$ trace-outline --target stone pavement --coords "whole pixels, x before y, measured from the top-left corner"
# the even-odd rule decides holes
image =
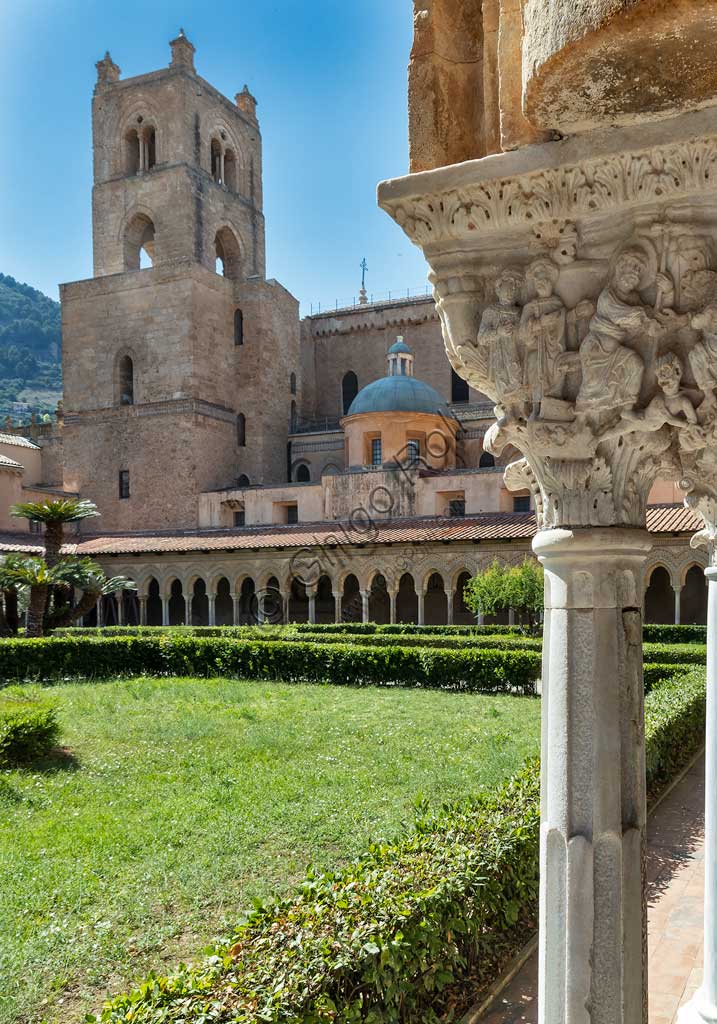
[[[648,824],[649,986],[649,1024],[673,1024],[680,1006],[690,998],[700,984],[702,972],[704,871],[704,758],[701,757],[684,778],[657,808]],[[537,1024],[537,953],[529,959],[510,984],[479,1019],[480,1024]]]

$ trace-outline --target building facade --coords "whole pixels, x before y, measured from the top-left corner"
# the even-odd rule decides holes
[[[493,403],[458,376],[447,357],[436,307],[431,296],[356,305],[300,319],[298,302],[280,283],[266,278],[261,139],[255,100],[246,87],[231,101],[195,72],[193,44],[181,33],[172,42],[169,67],[125,80],[108,54],[98,64],[93,106],[93,278],[61,285],[64,397],[56,425],[7,426],[0,438],[0,516],[4,550],[26,549],[34,543],[8,513],[12,502],[60,492],[92,499],[101,511],[101,534],[73,536],[73,549],[95,556],[112,575],[124,573],[137,581],[137,594],[107,601],[99,616],[107,621],[204,624],[291,619],[470,622],[461,594],[466,578],[496,559],[516,564],[528,555],[535,522],[530,491],[508,492],[502,472],[516,453],[509,447],[498,460],[482,447],[493,416]],[[651,495],[655,552],[645,580],[647,619],[705,621],[704,585],[696,592],[689,572],[704,562],[687,544],[695,525],[673,484],[659,483]],[[527,278],[513,285],[527,292],[533,286]]]

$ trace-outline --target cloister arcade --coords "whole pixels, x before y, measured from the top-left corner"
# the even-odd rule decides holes
[[[430,625],[475,623],[475,617],[464,602],[464,587],[472,575],[487,568],[495,559],[507,565],[518,565],[531,552],[527,541],[513,541],[507,544],[479,545],[362,546],[349,548],[309,548],[227,553],[219,558],[210,552],[187,553],[184,557],[140,555],[141,561],[113,558],[105,567],[109,575],[124,575],[137,582],[136,590],[104,599],[98,613],[102,624],[189,625],[229,625],[300,622],[331,623],[337,622],[416,623]],[[705,623],[707,599],[701,552],[689,548],[681,536],[657,543],[644,577],[644,620],[649,623]],[[518,622],[518,613],[507,612],[492,621]],[[96,612],[85,624],[96,625]]]

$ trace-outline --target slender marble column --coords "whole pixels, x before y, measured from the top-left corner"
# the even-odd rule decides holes
[[[425,625],[425,595],[422,591],[417,594],[418,604],[418,625]]]
[[[316,590],[312,588],[306,588],[308,600],[308,622],[315,625],[316,619]]]
[[[642,619],[638,604],[644,563],[651,546],[648,534],[635,528],[548,529],[537,534],[532,547],[545,568],[546,620],[542,712],[541,874],[539,981],[539,1024],[641,1024],[646,984],[646,918],[643,892],[645,821],[644,709],[641,636]]]
[[[290,620],[290,598],[289,594],[283,595],[283,620],[284,624],[288,624]]]
[[[240,624],[241,616],[241,595],[237,594],[232,594],[233,608],[233,625],[236,626]]]
[[[145,626],[147,625],[147,596],[139,596],[139,611],[140,625]]]
[[[681,618],[681,587],[674,587],[674,624],[680,624]]]
[[[454,596],[452,591],[446,592],[447,600],[447,624],[450,625],[454,624]]]
[[[162,626],[169,626],[169,596],[161,596],[162,606]]]
[[[214,594],[208,594],[208,625],[213,627],[216,623],[215,605],[216,598]]]
[[[395,624],[397,620],[397,591],[389,591],[390,609],[390,623]]]
[[[707,702],[705,790],[705,871],[704,924],[704,968],[702,985],[691,1001],[679,1014],[679,1024],[715,1024],[717,1020],[717,566],[712,565],[705,570],[708,588],[707,639]]]
[[[335,619],[335,623],[338,624],[342,621],[342,597],[341,593],[334,593],[334,603]]]
[[[362,622],[369,622],[369,602],[370,594],[368,590],[363,590],[365,591],[361,591],[362,607]]]
[[[192,596],[187,594],[184,598],[184,625],[192,625]]]

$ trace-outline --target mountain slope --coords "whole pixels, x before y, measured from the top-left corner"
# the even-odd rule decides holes
[[[61,395],[61,336],[59,304],[32,287],[18,282],[10,276],[0,273],[0,418],[10,415],[16,423],[27,421],[33,412],[40,416],[53,412]]]

